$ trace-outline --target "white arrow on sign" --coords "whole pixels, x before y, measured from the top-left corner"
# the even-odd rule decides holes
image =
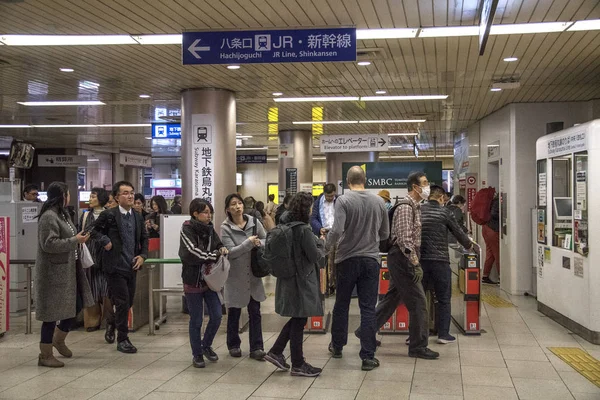
[[[188,50],[195,58],[200,59],[201,59],[201,57],[198,53],[198,51],[210,51],[210,46],[198,46],[198,45],[201,40],[202,39],[197,39],[189,46]]]

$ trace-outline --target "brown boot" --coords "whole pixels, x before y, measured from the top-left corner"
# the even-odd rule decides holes
[[[43,366],[53,368],[59,368],[64,367],[64,363],[56,359],[53,354],[53,344],[48,344],[40,343],[40,353],[38,361],[38,366]]]
[[[61,355],[67,358],[71,358],[73,354],[71,350],[66,346],[65,341],[68,332],[64,332],[57,327],[55,329],[53,339],[53,345]]]

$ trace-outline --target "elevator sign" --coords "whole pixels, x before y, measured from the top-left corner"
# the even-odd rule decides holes
[[[356,28],[324,28],[319,29],[284,30],[203,32],[184,32],[182,43],[182,57],[184,65],[197,64],[226,64],[259,63],[314,62],[327,62],[356,61]]]

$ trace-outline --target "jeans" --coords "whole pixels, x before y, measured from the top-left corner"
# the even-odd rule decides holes
[[[260,307],[260,303],[251,297],[250,301],[247,307],[249,318],[249,331],[250,351],[260,350],[264,350],[264,346],[262,332]],[[241,342],[239,334],[239,325],[241,313],[241,308],[228,308],[227,337],[227,346],[229,350],[236,348],[240,348]]]
[[[221,323],[222,315],[221,303],[217,292],[208,290],[203,293],[185,293],[185,297],[190,317],[189,326],[189,334],[192,351],[194,357],[203,355],[203,349],[212,347],[213,340],[217,333]],[[201,339],[201,330],[203,322],[204,308],[205,303],[208,310],[209,320],[204,333],[204,340]]]
[[[427,347],[428,343],[428,328],[426,302],[425,292],[422,283],[413,283],[414,273],[414,267],[409,263],[408,258],[401,253],[397,246],[394,246],[388,254],[388,267],[390,275],[390,282],[388,291],[384,296],[377,306],[377,320],[376,324],[378,328],[384,325],[394,313],[399,305],[403,302],[406,306],[410,316],[409,325],[409,334],[410,340],[409,351],[422,349]]]
[[[438,337],[443,337],[449,334],[451,318],[451,269],[449,263],[434,261],[422,261],[421,264],[423,271],[423,288],[433,288],[437,300],[436,315],[436,324],[438,332]]]
[[[297,368],[301,367],[304,363],[303,350],[303,340],[304,328],[307,322],[307,318],[291,318],[284,326],[271,350],[271,352],[278,355],[282,354],[288,342],[290,343],[290,348],[292,367]]]
[[[332,329],[332,346],[336,349],[341,349],[347,344],[349,309],[353,288],[357,288],[361,319],[362,334],[360,336],[361,349],[359,354],[361,359],[373,359],[376,348],[376,328],[375,308],[377,301],[379,273],[379,264],[376,259],[365,257],[354,257],[345,260],[336,265],[336,279],[337,283],[335,304],[333,310]]]
[[[117,342],[121,342],[128,339],[128,321],[129,311],[133,304],[136,286],[136,272],[125,272],[118,271],[106,275],[109,296],[115,308],[114,318],[107,319],[107,324],[116,325],[117,331]]]

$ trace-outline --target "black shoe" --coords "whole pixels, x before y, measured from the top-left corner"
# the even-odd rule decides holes
[[[100,328],[100,326],[95,326],[97,327],[90,327],[86,328],[86,332],[94,332],[99,330]]]
[[[482,279],[482,283],[485,284],[493,285],[497,285],[498,283],[493,281],[487,277],[483,277]]]
[[[331,353],[333,358],[338,358],[338,359],[343,357],[342,351],[343,350],[334,348],[332,343],[330,343],[328,347],[328,351]]]
[[[117,348],[118,351],[129,354],[137,353],[137,348],[131,343],[129,339],[126,339],[118,343]]]
[[[229,349],[229,353],[231,357],[238,358],[242,357],[242,352],[240,348],[231,348],[233,349]]]
[[[196,368],[205,368],[205,362],[202,355],[198,356],[195,356],[193,359],[193,366]]]
[[[414,351],[409,351],[409,357],[427,359],[431,360],[439,358],[439,353],[431,350],[428,348],[420,348],[422,349],[412,350]]]
[[[115,342],[115,325],[113,324],[107,323],[106,325],[106,329],[104,338],[107,343],[112,344]]]
[[[381,347],[381,341],[376,339],[376,347]],[[357,338],[360,339],[360,336],[357,329],[354,333]]]
[[[278,368],[282,370],[288,371],[290,369],[290,365],[286,363],[286,360],[283,354],[274,354],[273,352],[269,352],[264,356],[264,360],[268,361],[274,365]]]
[[[322,370],[321,368],[317,368],[305,362],[304,363],[301,367],[295,368],[295,367],[291,369],[291,376],[313,377],[317,377],[321,374]]]
[[[376,358],[372,358],[374,359],[365,359],[362,361],[362,365],[361,369],[364,371],[370,371],[380,366],[380,361]]]
[[[203,349],[203,354],[209,361],[214,362],[218,361],[219,357],[218,356],[213,350],[211,347],[208,347]]]
[[[257,350],[251,351],[249,357],[255,360],[260,361],[264,361],[264,356],[265,358],[266,354],[263,350],[258,349],[260,350]]]

